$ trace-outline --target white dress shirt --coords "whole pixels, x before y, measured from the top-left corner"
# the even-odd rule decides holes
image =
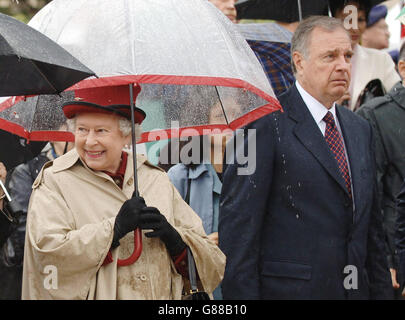
[[[323,119],[329,110],[333,116],[338,130],[342,139],[350,177],[351,179],[350,163],[344,139],[338,119],[336,115],[336,103],[329,109],[327,108],[321,103],[309,94],[306,90],[302,88],[298,81],[295,82],[297,89],[315,121],[324,137],[325,135],[326,127],[326,123]],[[354,206],[353,183],[351,185],[353,204]]]
[[[296,86],[299,92],[316,123],[321,131],[323,135],[325,135],[326,123],[323,119],[326,115],[329,110],[332,113],[338,130],[342,138],[344,144],[344,141],[340,125],[336,115],[336,103],[334,103],[332,107],[328,110],[326,107],[313,97],[306,91],[301,86],[297,80],[296,82]],[[346,147],[344,145],[345,149],[346,151]]]

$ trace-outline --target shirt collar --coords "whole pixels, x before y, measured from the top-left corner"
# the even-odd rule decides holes
[[[327,108],[317,100],[313,97],[300,85],[298,81],[296,81],[296,86],[304,102],[308,108],[316,123],[319,124],[323,119],[329,110],[331,112],[334,117],[334,118],[336,122],[336,103],[334,103],[332,107],[329,109]]]
[[[208,171],[208,168],[205,163],[202,163],[196,166],[190,167],[189,168],[188,177],[191,179],[196,179],[202,174],[207,171]]]
[[[222,183],[218,177],[214,168],[211,164],[203,163],[202,163],[191,169],[190,167],[189,172],[189,179],[196,179],[205,172],[210,172],[213,177],[213,192],[220,194],[221,192],[222,187]]]

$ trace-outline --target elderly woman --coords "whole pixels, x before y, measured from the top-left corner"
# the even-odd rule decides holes
[[[127,86],[111,88],[98,92],[85,90],[78,100],[64,105],[63,110],[66,117],[73,120],[75,139],[75,149],[63,156],[45,165],[34,184],[28,214],[26,243],[25,249],[22,299],[181,299],[183,285],[185,248],[189,247],[193,253],[201,282],[206,292],[212,292],[221,280],[224,272],[225,257],[216,245],[206,237],[200,219],[182,199],[163,171],[152,165],[141,155],[136,156],[139,184],[139,197],[133,195],[134,187],[132,157],[122,150],[130,141],[130,108],[122,102],[129,101]],[[138,260],[130,266],[117,266],[117,260],[127,258],[133,250],[134,235],[132,231],[138,227],[142,230],[143,251]],[[135,122],[140,124],[145,117],[145,113],[136,107]]]

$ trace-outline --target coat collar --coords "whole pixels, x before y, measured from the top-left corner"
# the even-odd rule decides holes
[[[388,94],[389,94],[392,98],[398,105],[400,107],[405,110],[405,88],[402,82],[398,82],[390,91]]]
[[[213,179],[213,192],[220,194],[222,189],[222,184],[215,170],[211,164],[202,163],[197,166],[193,168],[189,168],[188,173],[189,180],[190,179],[196,179],[206,172],[211,175],[212,175]]]

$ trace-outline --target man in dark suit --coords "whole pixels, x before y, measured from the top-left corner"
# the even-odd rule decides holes
[[[377,299],[392,298],[391,282],[386,257],[381,215],[376,201],[375,172],[371,126],[367,122],[348,110],[334,104],[349,87],[352,50],[349,35],[338,20],[325,16],[309,18],[300,23],[293,37],[291,50],[294,70],[297,81],[280,99],[284,112],[275,112],[248,125],[245,130],[256,130],[256,171],[250,175],[238,175],[239,164],[228,164],[224,171],[219,222],[219,245],[228,258],[223,283],[223,299]],[[250,139],[245,138],[244,145],[236,145],[236,153],[246,149]]]

